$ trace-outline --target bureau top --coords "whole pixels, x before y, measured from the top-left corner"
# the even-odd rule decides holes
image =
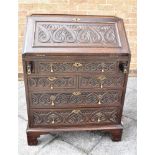
[[[66,53],[71,54],[77,53],[84,54],[90,53],[101,54],[105,53],[118,54],[122,54],[126,55],[130,53],[130,51],[125,31],[124,27],[123,20],[117,17],[109,16],[90,16],[78,15],[44,15],[38,14],[27,17],[27,23],[24,43],[23,54],[47,53],[48,54],[52,53],[53,54],[62,54]]]

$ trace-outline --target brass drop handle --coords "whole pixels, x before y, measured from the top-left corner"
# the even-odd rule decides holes
[[[80,22],[80,18],[73,18],[72,21],[78,22],[79,20]]]
[[[56,123],[55,122],[54,118],[53,117],[52,124]]]
[[[99,116],[97,122],[99,123],[101,120]]]
[[[27,74],[30,75],[31,73],[31,64],[28,64],[27,67]]]
[[[100,80],[101,84],[101,86],[99,87],[103,88],[103,81],[107,78],[103,75],[102,75],[97,78]]]
[[[101,63],[102,69],[101,71],[104,72],[105,63]]]
[[[81,112],[80,110],[74,110],[70,113],[74,113],[77,114]]]
[[[77,68],[82,67],[82,64],[78,62],[76,62],[72,65]]]
[[[53,70],[53,64],[50,64],[51,70],[51,72],[55,72]]]
[[[102,95],[99,95],[98,97],[99,99],[98,104],[101,104],[101,101],[100,101],[102,97]]]
[[[97,113],[98,118],[97,120],[98,124],[101,120],[102,113]]]
[[[53,81],[57,79],[56,77],[48,77],[48,78],[49,81]],[[53,89],[54,89],[52,83],[50,88]]]
[[[56,97],[53,95],[52,94],[50,98],[51,102],[51,105],[54,106],[55,105],[54,101]]]
[[[52,99],[52,104],[50,105],[54,106],[54,101]]]
[[[101,87],[100,85],[101,89],[103,88],[103,84],[101,82]]]
[[[73,92],[73,95],[77,96],[82,94],[80,93],[82,92],[76,91],[78,92]]]

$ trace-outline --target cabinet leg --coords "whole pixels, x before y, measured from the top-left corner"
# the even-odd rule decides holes
[[[121,141],[122,133],[122,129],[117,129],[112,131],[111,132],[111,137],[112,141]]]
[[[35,133],[27,132],[27,141],[28,145],[37,145],[38,143],[37,137],[38,139],[40,137],[40,135]]]

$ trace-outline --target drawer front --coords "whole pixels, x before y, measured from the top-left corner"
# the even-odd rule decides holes
[[[61,109],[52,110],[46,109],[31,110],[31,118],[30,125],[33,127],[49,127],[61,125],[62,126],[67,126],[72,125],[70,126],[77,125],[81,125],[96,124],[100,125],[107,124],[115,124],[119,123],[120,119],[120,109],[116,107],[111,107],[113,108],[97,108],[81,109],[69,109],[59,110]]]
[[[62,92],[52,93],[31,93],[30,95],[30,99],[31,107],[36,108],[49,108],[62,107],[75,106],[73,107],[84,106],[105,106],[120,105],[121,101],[122,92],[118,90],[108,90],[110,91],[94,92],[90,92],[92,91],[86,92],[75,91],[73,92],[66,92],[60,93]]]
[[[115,61],[104,62],[104,61],[97,62],[94,60],[93,60],[89,62],[84,62],[88,60],[86,60],[73,62],[66,62],[68,60],[66,60],[63,62],[38,62],[37,67],[37,71],[39,74],[43,74],[56,73],[60,73],[65,72],[63,73],[74,72],[106,72],[116,72],[118,68],[116,68],[117,64],[117,62]]]
[[[107,88],[122,88],[124,84],[124,76],[122,75],[109,75],[101,74],[99,75],[92,76],[88,75],[81,75],[79,78],[79,88],[88,88],[86,89],[93,88],[100,88],[98,89]]]
[[[28,79],[28,83],[30,90],[34,90],[38,89],[49,90],[57,89],[66,88],[76,88],[77,86],[77,80],[76,76],[69,76],[61,75],[63,76],[58,75],[54,75],[54,76],[34,77],[30,76]]]

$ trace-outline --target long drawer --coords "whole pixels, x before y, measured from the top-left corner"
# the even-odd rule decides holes
[[[50,57],[41,57],[37,59],[36,58],[28,61],[27,63],[29,72],[29,74],[35,75],[33,74],[40,75],[51,75],[54,73],[98,73],[118,73],[123,72],[124,67],[127,67],[128,63],[128,57],[122,57],[102,56],[98,57],[94,56],[54,56]]]
[[[54,72],[55,73],[60,73],[65,72],[63,73],[76,72],[100,72],[98,73],[105,72],[116,72],[118,70],[117,66],[117,62],[115,61],[101,61],[97,62],[93,60],[89,62],[85,62],[83,59],[83,61],[79,61],[79,60],[75,62],[66,62],[66,59],[65,62],[38,62],[37,65],[36,70],[38,74],[49,74]]]
[[[87,108],[69,109],[57,109],[53,110],[47,109],[36,109],[30,110],[30,115],[31,119],[30,124],[31,127],[52,127],[60,125],[61,126],[87,125],[96,124],[100,125],[107,124],[116,124],[120,122],[120,108],[116,107],[106,107],[104,108]]]
[[[88,90],[90,91],[85,91],[81,90],[83,91],[78,91],[70,92],[72,91],[60,92],[31,92],[30,95],[30,107],[33,108],[59,108],[78,107],[86,107],[100,106],[98,107],[105,106],[119,106],[121,103],[122,90],[108,90],[98,91],[94,91]]]

